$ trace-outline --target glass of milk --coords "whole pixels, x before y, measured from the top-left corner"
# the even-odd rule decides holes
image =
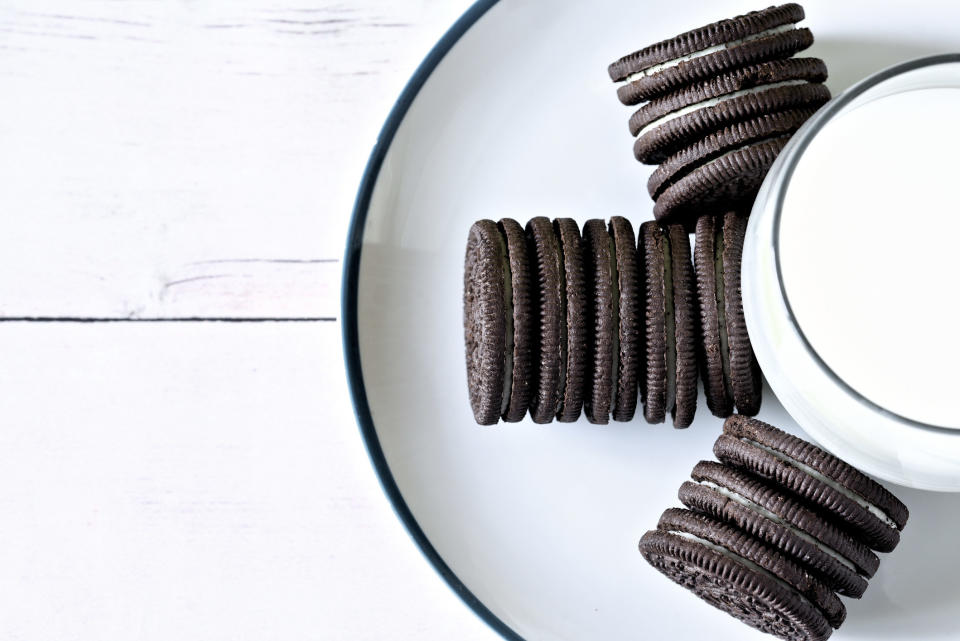
[[[960,492],[960,53],[911,61],[878,73],[838,96],[810,119],[777,158],[753,207],[744,250],[742,281],[745,314],[751,340],[768,383],[788,411],[813,438],[844,459],[878,477],[917,488]]]

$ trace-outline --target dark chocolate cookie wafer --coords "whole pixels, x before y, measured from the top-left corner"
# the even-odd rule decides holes
[[[692,423],[696,409],[698,377],[698,368],[696,356],[698,343],[695,280],[691,259],[689,235],[680,225],[668,225],[666,230],[669,237],[672,263],[673,303],[676,350],[675,378],[676,382],[676,399],[672,414],[675,427],[687,427]]]
[[[700,341],[699,358],[707,405],[714,416],[725,418],[733,413],[734,405],[729,370],[729,348],[725,310],[724,273],[722,259],[722,225],[716,225],[717,218],[711,215],[701,216],[697,223],[695,239],[694,259],[700,318]]]
[[[588,420],[593,423],[608,424],[613,398],[613,391],[616,387],[618,340],[618,308],[615,300],[614,275],[616,268],[615,246],[602,219],[590,219],[584,226],[583,231],[585,271],[588,295],[589,315],[592,321],[588,340],[590,359],[587,369],[587,384],[584,396],[584,409]]]
[[[675,582],[690,590],[706,602],[757,629],[789,641],[823,641],[831,635],[833,627],[823,611],[787,583],[761,566],[735,555],[725,548],[693,535],[658,530],[647,531],[640,541],[639,548],[645,559],[656,569]]]
[[[637,406],[638,386],[638,377],[643,361],[642,345],[643,329],[643,291],[639,278],[637,247],[637,239],[631,223],[623,217],[615,216],[610,219],[608,231],[614,243],[616,263],[615,298],[619,323],[617,353],[617,370],[613,419],[619,421],[630,421],[633,417]]]
[[[724,423],[724,434],[715,442],[714,453],[723,462],[749,471],[774,482],[788,491],[801,497],[823,512],[832,516],[837,522],[873,549],[884,552],[892,551],[899,542],[899,533],[908,519],[907,507],[883,487],[852,466],[814,445],[754,419],[733,415]]]
[[[699,167],[664,191],[655,203],[654,212],[656,219],[666,224],[681,224],[692,230],[698,217],[705,214],[721,212],[736,207],[750,207],[769,169],[789,140],[789,136],[782,136],[731,151]]]
[[[665,233],[653,220],[641,225],[638,251],[642,257],[645,295],[646,357],[646,374],[640,382],[646,421],[653,423],[663,422],[668,408],[672,414],[675,427],[687,427],[692,421],[696,407],[697,367],[696,360],[696,332],[694,283],[687,235],[680,226],[670,226]]]
[[[675,346],[672,333],[668,335],[666,312],[667,307],[672,304],[672,286],[665,284],[666,261],[668,238],[654,221],[642,223],[639,230],[638,252],[642,258],[643,267],[645,300],[645,375],[641,381],[641,394],[646,422],[659,423],[665,420],[667,404],[668,352],[668,346]]]
[[[506,335],[508,353],[512,343],[512,367],[508,367],[510,389],[507,407],[502,413],[503,421],[516,422],[522,420],[527,413],[532,393],[531,379],[534,373],[535,328],[537,320],[533,301],[534,297],[530,266],[524,229],[514,219],[504,218],[499,221],[498,226],[506,241],[507,253],[510,272],[510,286],[512,301],[512,318],[507,319],[508,330],[512,327],[512,334],[508,331]]]
[[[479,220],[471,227],[466,248],[463,298],[467,377],[471,406],[477,424],[488,425],[497,423],[502,410],[507,348],[507,311],[509,307],[506,283],[509,279],[505,240],[496,224],[490,220]]]
[[[684,482],[679,491],[679,499],[691,509],[708,514],[733,525],[774,547],[810,571],[829,587],[847,596],[859,598],[867,587],[867,578],[873,575],[880,561],[870,550],[799,502],[758,478],[716,462],[700,461],[692,472],[693,481]]]
[[[695,109],[720,104],[724,101],[749,93],[759,93],[774,87],[800,84],[804,82],[821,83],[827,78],[827,68],[822,60],[815,58],[795,58],[786,60],[776,60],[731,70],[692,85],[682,87],[670,93],[644,104],[630,118],[628,123],[631,134],[637,136],[655,128],[661,123]]]
[[[562,278],[565,301],[566,320],[561,329],[561,378],[560,382],[561,402],[557,420],[565,423],[578,420],[582,410],[588,363],[588,303],[581,235],[577,222],[568,218],[557,218],[553,224],[561,253],[563,265]]]
[[[767,86],[756,92],[746,93],[718,101],[714,104],[706,104],[688,112],[676,112],[673,118],[651,126],[649,130],[641,131],[634,143],[634,154],[638,161],[648,164],[659,163],[706,135],[736,122],[743,121],[768,113],[804,108],[818,108],[830,99],[830,93],[825,85],[800,81],[803,84]]]
[[[773,7],[702,27],[650,46],[622,58],[609,66],[608,71],[613,81],[622,83],[617,92],[622,103],[631,105],[725,70],[773,59],[787,58],[811,45],[814,37],[806,28],[797,29],[793,24],[803,19],[804,13],[800,5],[790,4],[779,7]]]
[[[561,362],[561,329],[565,322],[566,315],[564,309],[565,299],[561,283],[563,269],[558,242],[551,221],[545,217],[536,217],[527,222],[526,233],[534,286],[534,294],[538,319],[537,346],[535,351],[536,387],[530,402],[530,414],[535,423],[547,423],[553,420],[559,409],[561,398],[560,380]]]
[[[816,111],[811,108],[766,114],[743,122],[731,124],[717,132],[708,135],[666,159],[651,174],[647,184],[649,194],[655,201],[663,191],[698,167],[726,153],[754,143],[794,133]]]
[[[522,243],[518,245],[516,232],[519,226],[515,221],[504,219],[499,225],[489,220],[479,220],[470,228],[465,257],[464,284],[464,324],[468,386],[472,410],[476,421],[484,425],[495,424],[501,415],[510,420],[519,420],[525,411],[530,397],[529,374],[532,367],[532,352],[534,315],[528,258]]]
[[[759,411],[762,399],[762,380],[761,371],[750,342],[743,310],[741,283],[741,268],[743,248],[747,225],[747,217],[734,212],[727,212],[722,219],[722,234],[718,237],[722,246],[718,248],[723,273],[724,307],[729,358],[729,374],[735,405],[741,415],[753,416]]]

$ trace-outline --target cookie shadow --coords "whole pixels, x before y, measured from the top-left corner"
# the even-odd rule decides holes
[[[875,39],[818,37],[812,47],[801,55],[822,58],[826,63],[830,74],[826,83],[834,96],[868,76],[887,67],[921,57],[945,53],[956,52],[958,48],[956,42],[931,40],[887,40]]]

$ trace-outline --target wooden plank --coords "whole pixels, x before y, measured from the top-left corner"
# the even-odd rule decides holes
[[[0,628],[5,639],[204,639],[494,639],[494,635],[464,607],[423,559],[388,506],[373,473],[354,422],[339,357],[339,326],[334,323],[20,323],[3,325],[0,342],[4,365],[0,370],[0,511],[0,566]]]
[[[376,482],[353,420],[340,361],[339,323],[197,323],[7,322],[0,325],[0,420],[0,499],[1,519],[0,628],[9,639],[393,639],[488,639],[496,637],[444,585],[406,536]],[[377,131],[398,92],[426,51],[469,2],[432,0],[332,2],[185,3],[11,0],[0,5],[0,205],[5,224],[0,239],[0,320],[44,317],[61,319],[310,318],[336,316],[343,236],[356,184]]]
[[[115,2],[108,0],[35,2],[14,0],[0,6],[0,205],[6,225],[0,235],[0,316],[174,317],[178,316],[321,317],[338,316],[339,265],[350,211],[364,163],[388,110],[417,63],[469,2],[366,0],[362,3],[295,0],[279,5],[262,2],[196,3]]]

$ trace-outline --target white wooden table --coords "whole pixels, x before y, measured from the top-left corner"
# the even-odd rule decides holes
[[[467,609],[424,561],[382,495],[354,422],[341,361],[339,314],[340,261],[355,190],[377,133],[399,91],[430,47],[469,4],[468,0],[222,2],[6,1],[0,7],[0,416],[0,633],[2,639],[285,639],[492,639],[496,636]]]

